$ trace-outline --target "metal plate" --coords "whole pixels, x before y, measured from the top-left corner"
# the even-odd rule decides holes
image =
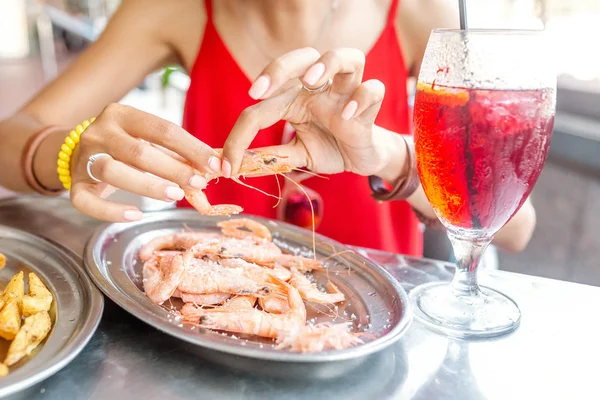
[[[16,229],[0,226],[0,251],[7,257],[7,263],[0,273],[0,287],[4,288],[14,274],[23,271],[27,282],[27,274],[34,271],[53,293],[55,300],[50,311],[53,327],[46,339],[30,356],[24,358],[10,368],[9,374],[0,380],[0,397],[22,390],[56,373],[74,359],[85,346],[95,331],[101,318],[104,300],[100,292],[96,289],[80,266],[81,260],[63,247],[41,238]],[[1,339],[2,347],[0,354],[6,354],[8,342]]]
[[[215,224],[223,218],[203,216],[192,210],[173,210],[149,214],[141,222],[122,224],[108,224],[100,227],[86,245],[84,256],[85,265],[94,281],[105,294],[130,313],[156,328],[180,339],[208,349],[233,355],[265,360],[296,363],[338,361],[347,360],[363,357],[391,345],[406,331],[410,321],[409,305],[406,293],[392,276],[377,265],[338,243],[322,236],[317,236],[317,251],[319,259],[329,257],[327,271],[315,273],[316,282],[323,283],[329,278],[348,298],[339,308],[336,313],[346,320],[353,322],[355,330],[364,331],[368,334],[363,337],[365,344],[345,350],[306,354],[302,354],[273,349],[272,342],[249,336],[241,338],[202,329],[179,323],[168,310],[153,303],[144,295],[142,288],[142,264],[136,258],[140,247],[155,237],[178,231],[183,231],[185,226],[196,231],[219,231]],[[273,234],[273,241],[285,251],[311,256],[312,240],[311,232],[281,222],[251,217],[268,226]],[[317,317],[313,307],[307,307],[308,318]]]

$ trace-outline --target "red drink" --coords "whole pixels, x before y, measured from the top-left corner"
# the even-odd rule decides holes
[[[490,90],[454,88],[421,84],[417,88],[415,103],[415,139],[418,169],[423,188],[429,200],[440,217],[455,227],[466,229],[481,229],[494,233],[504,225],[518,210],[529,195],[541,172],[549,148],[554,118],[553,90]]]

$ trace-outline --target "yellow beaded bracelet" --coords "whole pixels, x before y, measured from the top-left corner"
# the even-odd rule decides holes
[[[93,118],[88,121],[87,120],[70,132],[69,134],[65,139],[58,154],[57,167],[57,171],[59,176],[59,180],[62,182],[63,186],[66,190],[70,190],[71,186],[70,160],[73,152],[80,140],[80,137],[84,131],[88,128],[90,124],[94,122],[96,118]]]

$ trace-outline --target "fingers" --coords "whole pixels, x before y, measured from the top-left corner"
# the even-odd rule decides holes
[[[131,137],[123,132],[122,138],[122,143],[118,146],[114,147],[111,151],[114,158],[140,170],[150,173],[175,183],[181,187],[185,188],[202,189],[206,188],[206,180],[193,167],[186,163],[176,159],[149,144]],[[107,180],[108,183],[113,184],[112,182]]]
[[[254,82],[249,91],[249,95],[254,99],[262,99],[270,97],[290,80],[298,78],[304,75],[309,67],[319,59],[320,54],[315,48],[305,48],[297,49],[283,55],[272,62],[265,68]]]
[[[115,222],[136,221],[142,219],[143,215],[138,209],[130,205],[121,204],[102,199],[100,196],[104,188],[105,184],[99,185],[83,182],[73,183],[70,194],[72,204],[78,210],[88,215],[101,220]]]
[[[212,171],[209,165],[212,156],[218,159],[219,155],[209,146],[199,140],[179,126],[166,120],[128,106],[118,105],[109,105],[102,113],[96,122],[107,120],[112,120],[118,123],[119,127],[130,135],[162,146],[177,153],[193,164],[196,167],[205,172]]]
[[[336,92],[343,93],[354,90],[355,86],[359,84],[362,80],[365,62],[365,56],[363,52],[357,49],[349,48],[341,48],[328,51],[322,55],[320,59],[306,71],[302,78],[303,83],[310,88],[318,88],[325,84],[331,78],[333,78],[333,85],[332,89]]]
[[[341,118],[345,120],[355,119],[369,123],[372,123],[379,110],[385,94],[385,86],[378,80],[368,80],[359,85],[348,100],[341,113]]]
[[[206,180],[200,175],[198,171],[188,164],[172,157],[164,152],[141,140],[133,138],[117,126],[109,127],[101,124],[90,128],[81,137],[80,141],[82,157],[78,165],[74,166],[74,179],[88,180],[86,166],[88,157],[92,154],[100,152],[108,153],[117,160],[140,170],[145,171],[175,183],[184,188],[203,189],[206,185]],[[102,179],[113,186],[113,181]],[[149,194],[139,193],[145,196],[153,197]],[[94,162],[94,166],[101,161],[100,160]]]
[[[342,92],[353,90],[352,86],[361,82],[364,69],[365,57],[360,50],[348,48],[342,48],[331,50],[320,56],[317,50],[310,48],[304,48],[290,52],[275,60],[267,66],[255,81],[249,91],[249,95],[255,99],[265,99],[275,94],[290,80],[300,78],[305,85],[310,88],[318,88],[325,84],[330,78],[334,78],[334,90]]]
[[[92,174],[103,182],[105,182],[116,188],[126,190],[132,193],[159,200],[166,201],[178,201],[183,199],[184,195],[184,191],[178,186],[168,181],[146,174],[127,165],[119,161],[107,157],[103,157],[96,160],[93,164],[91,170]]]
[[[294,100],[298,95],[301,88],[298,86],[289,89],[277,96],[270,98],[245,109],[240,115],[234,126],[223,147],[223,176],[229,178],[237,174],[239,170],[245,150],[248,149],[259,130],[269,127],[284,118]]]

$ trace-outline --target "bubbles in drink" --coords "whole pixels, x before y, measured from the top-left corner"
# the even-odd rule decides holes
[[[426,195],[442,220],[456,227],[467,229],[482,229],[494,232],[501,228],[522,205],[530,193],[539,176],[547,155],[553,124],[553,98],[551,90],[489,90],[456,88],[418,84],[415,102],[415,140],[419,173]]]

